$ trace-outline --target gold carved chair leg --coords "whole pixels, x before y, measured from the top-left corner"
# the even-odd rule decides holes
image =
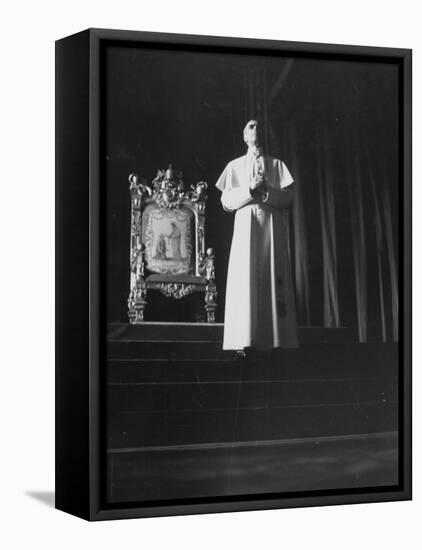
[[[145,249],[144,245],[138,242],[137,246],[132,249],[131,262],[131,274],[134,280],[128,299],[128,313],[130,324],[137,324],[144,321],[144,311],[147,304],[147,290],[144,276],[145,272]]]
[[[208,248],[205,255],[201,255],[200,271],[204,276],[207,282],[205,289],[205,309],[208,323],[215,323],[215,314],[217,307],[217,291],[215,281],[215,256],[213,248]]]
[[[205,309],[208,323],[215,323],[215,314],[217,307],[217,303],[216,299],[217,297],[217,292],[216,287],[213,281],[212,281],[207,284],[205,291]]]

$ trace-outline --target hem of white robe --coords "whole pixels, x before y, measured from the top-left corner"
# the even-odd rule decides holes
[[[251,341],[235,344],[237,343],[223,343],[222,349],[228,351],[233,350],[231,351],[243,350],[249,348],[256,350],[263,351],[269,351],[273,349],[295,349],[299,347],[298,339],[296,335],[295,336],[289,335],[289,339],[285,338],[284,340],[281,338],[279,343],[270,344],[262,343],[264,344],[254,343]]]

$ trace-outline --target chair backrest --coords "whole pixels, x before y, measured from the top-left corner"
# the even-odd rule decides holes
[[[200,266],[205,253],[205,209],[207,184],[202,181],[190,186],[186,191],[181,172],[174,171],[171,164],[167,170],[159,170],[151,185],[134,174],[129,175],[131,199],[131,265],[138,256],[141,248],[144,252],[145,269],[151,274],[172,275],[200,276]]]

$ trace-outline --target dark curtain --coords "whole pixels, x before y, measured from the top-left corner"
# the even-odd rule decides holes
[[[292,270],[295,282],[299,325],[351,328],[359,341],[377,340],[386,341],[398,338],[398,211],[400,182],[398,172],[398,70],[396,66],[382,63],[325,60],[109,47],[107,53],[104,109],[105,149],[103,153],[106,232],[107,317],[109,321],[127,322],[126,303],[129,287],[129,198],[127,177],[130,172],[137,172],[151,181],[158,168],[165,168],[170,163],[183,171],[186,184],[205,179],[209,184],[205,245],[214,247],[217,255],[217,282],[220,306],[216,320],[223,321],[226,274],[234,216],[223,211],[214,184],[227,162],[245,153],[242,132],[247,119],[258,117],[265,127],[265,149],[272,155],[283,159],[295,179],[296,198],[291,217]],[[181,304],[167,301],[167,308],[182,308]],[[183,311],[177,311],[177,315],[189,315]]]

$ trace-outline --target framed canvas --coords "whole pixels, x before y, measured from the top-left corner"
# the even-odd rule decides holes
[[[411,50],[94,29],[90,29],[56,42],[56,508],[89,520],[97,520],[411,499]]]

